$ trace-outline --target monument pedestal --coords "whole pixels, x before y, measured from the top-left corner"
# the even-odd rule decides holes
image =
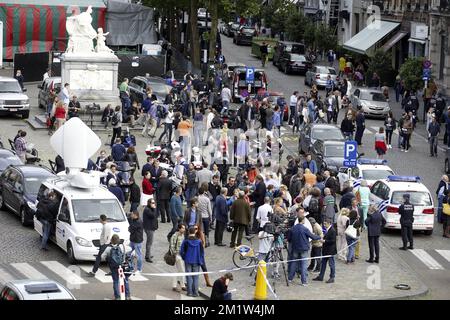
[[[111,104],[113,108],[117,105],[121,105],[118,86],[118,66],[120,59],[113,54],[103,53],[91,53],[87,54],[75,53],[65,53],[60,56],[61,62],[61,69],[62,87],[66,83],[70,83],[70,90],[72,94],[77,96],[83,110],[87,105],[94,103],[99,104],[102,110],[107,104]]]

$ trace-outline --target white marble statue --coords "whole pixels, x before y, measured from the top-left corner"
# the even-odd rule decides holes
[[[77,15],[73,15],[66,20],[66,29],[69,35],[69,40],[67,49],[65,53],[77,53],[88,54],[94,52],[93,39],[97,37],[97,33],[92,26],[92,8],[93,7],[89,6],[86,11],[82,13]]]
[[[106,37],[109,33],[110,32],[104,33],[103,32],[103,28],[98,28],[97,37],[97,44],[95,50],[98,53],[113,53],[113,50],[106,46],[105,41],[106,41]]]

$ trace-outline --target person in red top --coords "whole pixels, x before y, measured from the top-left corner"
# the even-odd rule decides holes
[[[58,102],[58,103],[56,106],[54,115],[56,120],[56,129],[57,129],[63,125],[65,123],[66,119],[66,115],[67,111],[63,103],[64,102]]]
[[[151,182],[150,181],[151,177],[151,173],[150,172],[146,172],[144,178],[142,182],[142,192],[147,195],[153,195],[155,191]]]

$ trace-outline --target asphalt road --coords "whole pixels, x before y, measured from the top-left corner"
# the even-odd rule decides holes
[[[404,252],[397,249],[401,246],[400,232],[396,231],[385,234],[382,238],[386,245],[391,248],[394,255],[408,264],[417,272],[417,276],[430,288],[427,298],[436,299],[450,299],[450,261],[449,256],[450,240],[442,237],[442,225],[435,222],[435,229],[433,235],[427,236],[421,233],[414,233],[415,248],[419,250],[417,256],[410,251]],[[441,139],[439,143],[441,147],[437,158],[429,158],[429,145],[426,138],[425,127],[423,123],[419,123],[411,140],[412,148],[409,153],[400,152],[397,146],[398,134],[393,134],[393,148],[388,151],[385,157],[388,161],[388,165],[399,175],[409,175],[420,176],[423,182],[434,196],[440,178],[444,172],[445,148]],[[301,92],[311,90],[304,85],[304,75],[287,75],[280,71],[269,61],[265,68],[269,81],[269,90],[283,92],[287,101],[294,90]],[[259,59],[251,55],[251,46],[238,46],[232,43],[232,39],[222,35],[222,49],[227,62],[239,62],[254,67],[260,68],[261,64]],[[358,151],[364,152],[366,158],[376,158],[376,153],[374,149],[374,136],[380,126],[383,126],[383,120],[366,119],[366,130],[363,137],[363,144]],[[297,153],[298,136],[291,134],[291,130],[286,130],[282,138],[285,146],[289,153]],[[391,108],[396,118],[400,116],[402,112],[400,104],[395,102],[395,95],[391,90]],[[423,103],[418,110],[421,118],[423,111]],[[339,124],[343,116],[342,111],[338,119]],[[326,93],[321,90],[319,95]]]

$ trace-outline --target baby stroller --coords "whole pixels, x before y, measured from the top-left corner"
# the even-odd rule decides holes
[[[134,135],[130,134],[129,128],[127,127],[125,132],[123,134],[122,140],[122,144],[127,148],[131,146],[136,146],[136,139]]]

